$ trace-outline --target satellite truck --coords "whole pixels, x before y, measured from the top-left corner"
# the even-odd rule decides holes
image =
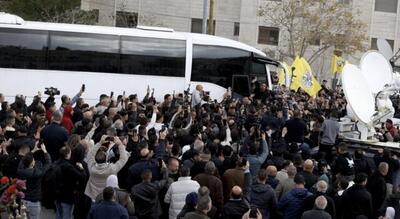
[[[400,143],[396,142],[380,142],[378,139],[380,133],[376,133],[375,128],[381,128],[387,119],[391,119],[397,128],[400,124],[400,119],[394,117],[395,110],[391,101],[390,97],[394,95],[399,95],[400,87],[400,76],[399,67],[395,66],[395,62],[400,58],[400,49],[394,56],[391,48],[387,41],[382,39],[378,39],[377,43],[379,51],[368,51],[361,58],[359,66],[351,64],[345,64],[342,75],[342,84],[345,97],[348,103],[346,107],[347,112],[347,116],[340,119],[340,136],[344,141],[349,143],[350,147],[356,148],[358,147],[375,150],[379,148],[384,148],[395,152],[400,153]]]

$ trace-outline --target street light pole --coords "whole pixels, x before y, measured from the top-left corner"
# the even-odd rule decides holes
[[[207,33],[207,22],[208,12],[207,14],[208,10],[207,11],[208,7],[208,0],[203,0],[203,13],[202,28],[202,33],[205,34]]]
[[[117,0],[114,0],[114,26],[116,26],[117,20]]]

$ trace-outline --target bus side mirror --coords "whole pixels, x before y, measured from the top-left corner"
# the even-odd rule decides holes
[[[250,85],[250,81],[249,76],[245,75],[233,75],[232,78],[232,91],[233,97],[237,97],[238,95],[242,97],[247,97],[251,95]]]

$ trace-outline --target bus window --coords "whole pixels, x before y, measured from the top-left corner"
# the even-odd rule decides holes
[[[49,69],[56,70],[82,71],[95,72],[100,72],[119,73],[119,37],[115,36],[106,35],[60,32],[55,32],[50,34]]]
[[[223,87],[227,88],[231,86],[232,80],[232,75],[241,75],[246,74],[249,72],[247,68],[248,64],[247,63],[250,57],[250,52],[232,48],[217,46],[193,45],[193,55],[192,70],[191,81],[207,82],[214,83]]]
[[[47,40],[48,36],[46,32],[42,31],[21,30],[7,29],[0,29],[0,67],[7,68],[37,69],[46,69],[46,62]]]
[[[250,96],[251,92],[250,89],[250,85],[249,76],[245,75],[233,75],[232,82],[232,91],[234,95],[232,96],[237,97],[238,95],[242,97],[245,96]]]
[[[164,76],[185,77],[186,42],[182,40],[156,39],[152,38],[144,38],[123,36],[121,39],[121,69],[123,73],[130,74],[136,74],[149,75]]]

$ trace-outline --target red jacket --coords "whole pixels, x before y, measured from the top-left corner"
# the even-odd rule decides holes
[[[62,121],[62,125],[66,128],[69,133],[70,135],[72,131],[72,130],[74,127],[74,125],[71,118],[72,116],[72,112],[73,110],[71,106],[67,106],[64,108],[64,112]]]

